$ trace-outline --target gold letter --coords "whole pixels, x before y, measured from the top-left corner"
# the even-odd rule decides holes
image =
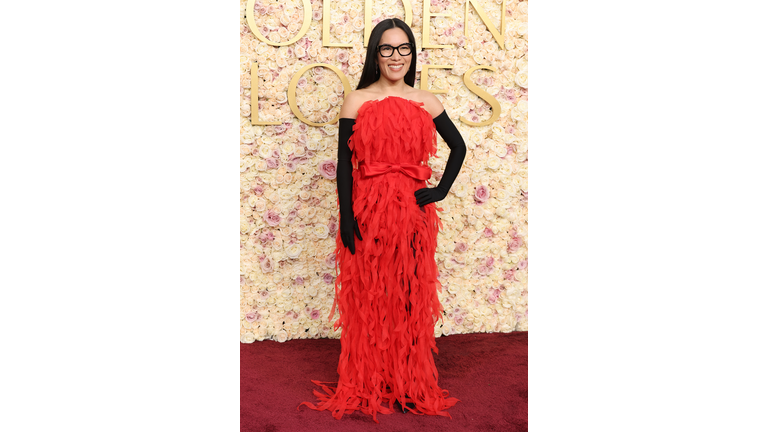
[[[430,13],[430,0],[423,0],[423,15],[422,34],[423,36],[422,49],[429,48],[453,48],[453,45],[435,45],[431,44],[430,39],[430,20],[432,17],[443,16],[447,17],[452,15],[449,13]]]
[[[431,91],[434,94],[443,93],[447,93],[447,90],[443,89],[428,89],[428,69],[435,68],[452,69],[454,66],[438,65],[422,65],[421,75],[420,80],[420,86],[421,90]],[[429,0],[425,0],[425,2],[429,2]]]
[[[324,0],[323,3],[323,32],[322,36],[323,40],[323,46],[328,47],[352,47],[352,44],[348,44],[334,43],[330,42],[330,19],[331,21],[330,12],[331,0]]]
[[[283,122],[260,122],[258,118],[258,82],[260,78],[258,76],[258,63],[253,61],[251,68],[250,74],[251,88],[251,125],[279,125]]]
[[[474,123],[462,116],[460,120],[466,124],[473,126],[483,126],[488,125],[496,121],[501,116],[501,107],[499,102],[490,94],[480,88],[470,80],[470,76],[476,69],[486,69],[496,73],[496,68],[491,66],[481,65],[470,68],[464,75],[464,83],[470,90],[491,105],[493,112],[492,116],[488,120],[478,123]]]
[[[302,75],[311,68],[318,67],[326,67],[330,69],[334,72],[341,78],[344,89],[345,97],[352,91],[349,82],[340,69],[333,65],[321,63],[316,63],[314,64],[306,65],[293,76],[289,84],[288,91],[288,101],[291,109],[295,116],[305,123],[312,126],[322,126],[337,122],[340,116],[340,113],[331,121],[324,123],[314,123],[307,119],[301,112],[298,107],[296,99],[296,90],[298,82]]]
[[[364,15],[365,19],[364,40],[364,47],[367,47],[368,45],[370,34],[372,30],[372,0],[365,0],[365,10]],[[412,27],[412,6],[409,0],[401,0],[405,11],[405,23],[410,27]]]
[[[485,12],[477,2],[479,0],[466,0],[465,13],[465,21],[464,25],[465,29],[465,37],[469,38],[468,17],[469,19],[469,8],[470,2],[481,19],[493,36],[502,50],[506,49],[503,40],[505,32],[505,15],[506,5],[504,1],[501,2],[501,12],[500,25],[501,29],[500,32],[493,26]]]
[[[272,42],[262,35],[255,22],[254,17],[254,6],[255,0],[248,0],[246,8],[246,15],[247,23],[251,31],[258,40],[273,46],[280,46],[291,45],[300,39],[309,29],[312,19],[311,15],[312,11],[311,5],[309,0],[302,0],[304,14],[302,26],[297,35],[288,41],[286,42]]]

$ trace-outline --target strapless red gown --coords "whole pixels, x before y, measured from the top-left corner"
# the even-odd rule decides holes
[[[335,326],[341,326],[341,354],[338,367],[339,383],[312,382],[322,387],[325,392],[315,391],[319,404],[303,403],[313,409],[331,411],[336,419],[356,410],[372,415],[375,422],[377,413],[392,414],[395,400],[412,413],[451,417],[445,410],[459,402],[438,386],[438,375],[431,351],[437,352],[433,327],[443,311],[437,295],[440,286],[435,258],[438,229],[441,225],[434,203],[419,208],[413,193],[424,186],[432,173],[426,162],[436,151],[435,127],[431,116],[420,103],[397,97],[388,97],[382,100],[366,102],[360,107],[349,145],[353,153],[353,208],[363,240],[355,239],[355,255],[351,254],[337,234],[336,262],[340,271],[336,281],[335,304],[339,306],[340,317]]]

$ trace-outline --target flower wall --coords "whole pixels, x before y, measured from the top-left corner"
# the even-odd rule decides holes
[[[323,46],[323,0],[310,0],[312,10],[310,28],[295,43],[275,47],[253,36],[246,19],[246,1],[241,0],[241,111],[240,126],[241,342],[270,339],[281,342],[297,338],[338,338],[341,331],[332,329],[339,312],[329,321],[334,296],[335,266],[333,253],[339,224],[335,180],[338,121],[322,126],[309,126],[289,107],[289,83],[304,66],[322,62],[338,68],[354,90],[359,80],[367,51],[363,45],[365,0],[333,1],[330,8],[330,42],[353,45],[341,48]],[[435,336],[476,332],[505,332],[528,329],[527,174],[527,1],[506,0],[504,42],[501,48],[472,5],[467,15],[464,0],[431,0],[429,13],[451,13],[429,19],[431,45],[453,45],[449,48],[423,48],[424,4],[419,0],[410,2],[418,56],[416,88],[425,88],[420,79],[423,65],[450,65],[452,69],[430,68],[428,88],[446,90],[437,96],[464,137],[468,150],[462,171],[446,199],[438,203],[443,229],[438,236],[437,260],[442,291],[438,294],[446,312],[435,327]],[[342,79],[328,67],[310,68],[297,79],[295,101],[306,121],[323,124],[336,119],[345,94]],[[261,34],[272,42],[287,42],[300,32],[304,12],[301,0],[256,0],[253,19]],[[372,1],[372,26],[388,17],[406,18],[401,0]],[[469,75],[471,82],[494,98],[500,106],[500,116],[488,126],[470,126],[492,118],[492,106],[464,83],[466,71],[481,64],[496,70],[478,69]],[[450,150],[438,135],[438,154],[429,161],[433,171],[432,185],[439,180]],[[495,28],[500,29],[502,0],[479,0],[480,5]],[[252,124],[252,110],[258,107],[258,122],[279,122],[271,125]],[[465,36],[465,14],[470,36]]]

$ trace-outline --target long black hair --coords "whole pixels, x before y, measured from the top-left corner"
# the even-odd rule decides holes
[[[370,34],[366,57],[360,80],[356,89],[364,89],[379,80],[379,72],[377,66],[378,53],[377,48],[384,32],[389,29],[398,28],[402,29],[406,34],[410,43],[413,48],[411,55],[411,63],[409,69],[404,78],[404,82],[414,88],[416,71],[416,47],[414,35],[408,25],[398,18],[391,18],[379,22],[373,29]]]

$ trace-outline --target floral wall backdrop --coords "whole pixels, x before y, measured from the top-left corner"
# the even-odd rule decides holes
[[[333,254],[338,223],[335,176],[338,122],[330,122],[336,118],[344,97],[344,83],[338,74],[328,67],[311,67],[297,78],[295,100],[304,120],[294,114],[289,105],[289,82],[307,65],[322,63],[337,67],[354,90],[359,80],[366,53],[364,45],[365,0],[331,1],[328,18],[324,16],[322,0],[310,0],[311,12],[309,28],[295,43],[275,47],[256,38],[246,20],[247,0],[241,0],[241,115],[240,122],[241,268],[241,343],[267,339],[281,342],[297,338],[339,338],[341,331],[332,329],[339,312],[329,321],[334,296],[335,266]],[[439,296],[446,312],[435,327],[435,336],[477,332],[506,332],[528,329],[527,252],[528,225],[527,221],[528,169],[527,144],[527,1],[510,0],[478,0],[467,9],[466,0],[428,0],[430,44],[452,47],[422,49],[425,11],[422,1],[371,0],[371,25],[389,17],[406,18],[404,3],[412,7],[412,27],[417,41],[418,62],[416,87],[425,88],[420,79],[423,65],[451,65],[453,69],[435,68],[428,71],[428,88],[447,91],[437,95],[462,134],[469,150],[463,168],[446,199],[438,204],[444,228],[439,234],[436,258],[443,288]],[[275,43],[287,42],[300,33],[305,10],[301,0],[255,0],[253,21],[262,36]],[[465,84],[465,72],[478,65],[492,66],[496,70],[478,69],[469,75],[471,82],[494,98],[500,106],[500,116],[488,125],[471,126],[492,118],[493,107]],[[438,135],[438,155],[429,162],[434,172],[432,185],[439,180],[450,150]],[[504,6],[505,22],[501,47],[475,9],[475,4],[481,6],[494,28],[501,30],[501,11]],[[330,42],[352,47],[324,47],[323,20],[329,20]],[[329,124],[314,127],[304,121]]]

